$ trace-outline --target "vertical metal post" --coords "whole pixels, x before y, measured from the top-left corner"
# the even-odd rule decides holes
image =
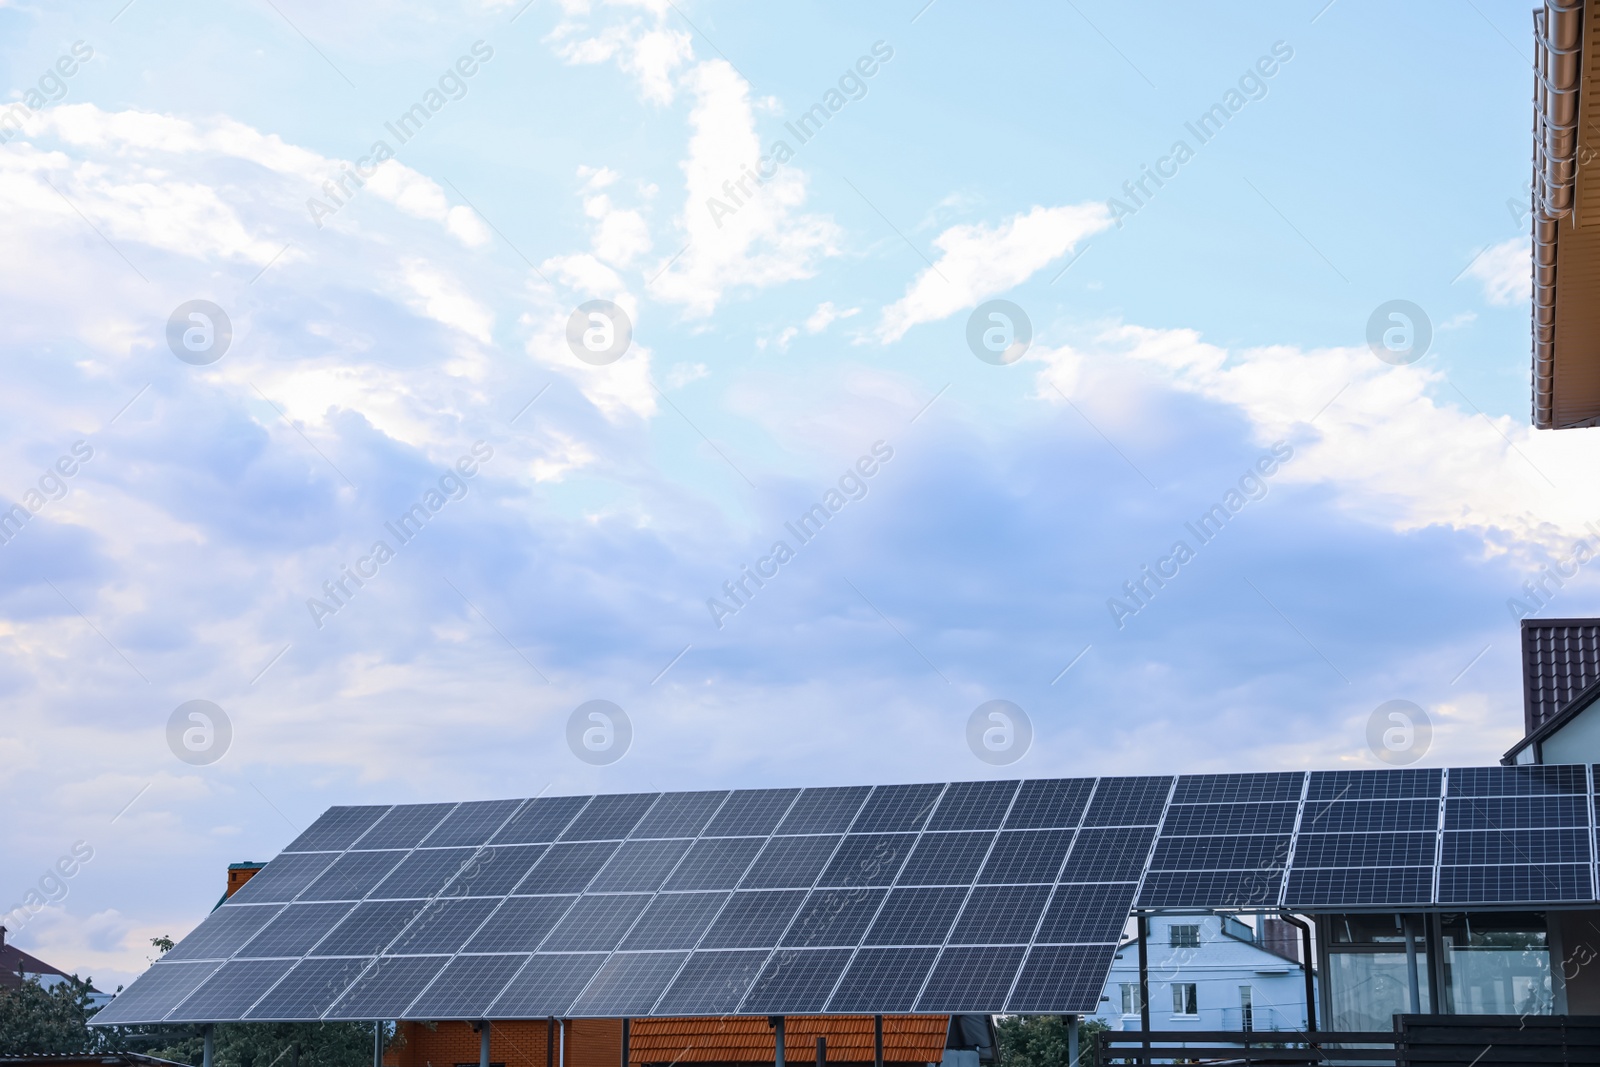
[[[1400,915],[1403,926],[1405,945],[1410,1012],[1414,1014],[1421,1014],[1418,965],[1413,924],[1410,915]]]
[[[826,1039],[823,1035],[818,1035],[815,1040],[815,1057],[816,1067],[826,1067],[827,1060]]]
[[[631,1018],[624,1017],[622,1021],[621,1040],[621,1067],[629,1067],[630,1047],[630,1030]]]
[[[883,1015],[874,1015],[874,1067],[884,1067],[883,1032]]]
[[[1077,1067],[1079,1056],[1078,1018],[1073,1015],[1063,1015],[1062,1021],[1067,1030],[1068,1067]]]
[[[480,1031],[479,1067],[490,1067],[491,1059],[491,1024],[487,1019],[481,1023]]]
[[[547,1018],[547,1036],[546,1063],[545,1067],[554,1067],[554,1051],[555,1029],[556,1019],[552,1016]]]
[[[1150,1024],[1148,955],[1147,945],[1149,932],[1148,916],[1142,912],[1137,915],[1136,932],[1138,944],[1138,957],[1141,1031],[1148,1035]],[[1141,1062],[1149,1063],[1148,1051],[1150,1047],[1148,1036],[1141,1042],[1146,1054]]]
[[[785,1028],[785,1017],[780,1015],[770,1018],[775,1032],[775,1056],[774,1061],[775,1067],[786,1067]]]
[[[568,1024],[568,1020],[562,1019],[559,1025],[559,1067],[565,1067],[565,1048]]]
[[[203,1029],[203,1040],[202,1067],[213,1067],[214,1055],[214,1025],[206,1024]]]
[[[384,1028],[383,1021],[374,1021],[373,1067],[382,1067]]]
[[[292,1046],[291,1059],[291,1063],[290,1067],[300,1067],[300,1044],[296,1041]]]

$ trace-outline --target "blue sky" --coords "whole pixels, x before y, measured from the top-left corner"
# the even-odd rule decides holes
[[[1521,728],[1517,623],[1506,601],[1590,534],[1594,431],[1529,431],[1526,223],[1531,21],[1520,5],[1236,4],[1225,12],[1093,2],[991,9],[951,0],[850,9],[686,1],[329,5],[113,3],[0,6],[0,56],[18,130],[0,149],[5,214],[1,493],[16,502],[46,479],[28,523],[0,548],[2,908],[25,896],[81,840],[94,854],[12,938],[45,958],[114,986],[144,967],[150,936],[187,932],[217,897],[227,861],[268,858],[327,805],[661,788],[1381,765],[1366,741],[1372,709],[1405,698],[1433,720],[1428,764],[1490,763]],[[993,767],[967,749],[967,717],[993,698],[1024,708],[1035,738],[1019,762]],[[593,766],[567,747],[568,716],[592,698],[625,708],[634,736],[623,759]],[[564,340],[573,309],[595,299],[626,309],[633,343],[614,364],[580,362]],[[1418,363],[1380,362],[1364,340],[1373,310],[1399,298],[1423,308],[1434,340]],[[995,298],[1025,309],[1033,341],[1017,363],[983,362],[966,345],[968,316]],[[222,759],[193,766],[168,747],[168,717],[186,700],[214,701],[233,727]],[[233,324],[227,352],[197,367],[168,349],[167,319],[193,299],[218,304]],[[872,474],[808,544],[785,531],[877,447]],[[707,603],[781,541],[795,551],[737,612],[718,619]],[[406,544],[385,531],[467,456],[473,471]],[[1244,480],[1252,498],[1204,545],[1186,529]],[[1135,614],[1108,605],[1147,565],[1178,570]],[[331,615],[307,607],[348,565],[378,569]],[[1584,615],[1600,605],[1585,568],[1540,613]],[[783,140],[789,157],[730,207],[724,190]],[[439,106],[404,144],[386,128],[433,90]],[[837,109],[803,144],[787,128],[833,90]],[[366,158],[366,185],[333,203],[323,185]],[[1202,142],[1188,127],[1220,103],[1228,118]],[[1129,197],[1148,167],[1171,176]]]

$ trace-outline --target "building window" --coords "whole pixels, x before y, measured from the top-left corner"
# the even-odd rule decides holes
[[[1173,983],[1172,987],[1173,1003],[1173,1015],[1178,1016],[1198,1016],[1197,991],[1197,985],[1193,983]]]
[[[1169,927],[1171,947],[1196,948],[1200,946],[1200,927],[1196,924],[1174,924]]]
[[[1251,986],[1242,984],[1239,988],[1241,1023],[1241,1029],[1246,1032],[1254,1031],[1253,1006],[1253,991]]]
[[[1137,1015],[1141,1013],[1140,988],[1137,983],[1123,983],[1120,985],[1122,1014],[1127,1015]]]

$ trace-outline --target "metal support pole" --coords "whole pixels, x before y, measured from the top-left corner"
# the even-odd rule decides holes
[[[203,1040],[202,1067],[213,1067],[214,1057],[214,1025],[206,1024],[203,1029]]]
[[[382,1067],[384,1028],[383,1021],[374,1021],[373,1067]]]
[[[1312,934],[1310,923],[1283,912],[1280,917],[1284,922],[1299,928],[1301,936],[1303,976],[1304,980],[1306,1008],[1306,1028],[1308,1032],[1315,1032],[1317,1028],[1316,994]]]
[[[775,1056],[774,1061],[775,1067],[786,1067],[785,1028],[785,1017],[780,1015],[769,1017],[769,1022],[775,1033]]]
[[[559,1025],[559,1067],[565,1067],[565,1048],[568,1024],[568,1020],[562,1019]]]
[[[1410,1011],[1414,1014],[1421,1014],[1418,964],[1413,924],[1410,916],[1403,915],[1399,917],[1403,925],[1405,944]]]
[[[622,1021],[621,1040],[621,1067],[629,1067],[631,1018],[624,1017]]]
[[[823,1035],[818,1035],[815,1040],[815,1046],[816,1050],[815,1057],[816,1067],[826,1067],[827,1060],[826,1039]]]
[[[1077,1017],[1073,1015],[1063,1015],[1062,1021],[1067,1030],[1068,1067],[1077,1067],[1079,1056],[1079,1046],[1078,1023]]]
[[[554,1051],[555,1029],[556,1021],[554,1017],[547,1017],[547,1037],[546,1060],[546,1067],[554,1067]]]
[[[490,1067],[491,1059],[491,1023],[485,1019],[480,1026],[479,1067]]]
[[[874,1015],[874,1067],[884,1067],[883,1034],[883,1015]]]
[[[1138,958],[1141,1030],[1148,1034],[1150,1027],[1148,952],[1147,946],[1149,931],[1148,917],[1142,912],[1137,915],[1136,926],[1136,933],[1138,944]],[[1142,1043],[1142,1047],[1147,1053],[1150,1046],[1147,1036]],[[1148,1063],[1148,1053],[1142,1061]]]

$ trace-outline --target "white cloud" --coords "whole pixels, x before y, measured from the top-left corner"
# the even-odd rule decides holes
[[[691,34],[662,25],[670,8],[661,4],[645,4],[655,15],[655,26],[647,27],[639,17],[606,27],[595,33],[582,21],[568,18],[547,37],[558,55],[573,65],[590,65],[615,60],[620,69],[636,78],[643,100],[660,105],[670,104],[675,96],[674,75],[694,58]],[[569,15],[589,13],[587,4],[567,5]]]
[[[817,334],[826,329],[832,322],[852,317],[859,313],[861,309],[856,307],[839,310],[831,301],[820,304],[813,313],[804,323],[805,330],[811,334]]]
[[[1081,348],[1036,349],[1029,356],[1048,364],[1040,379],[1040,397],[1059,403],[1056,387],[1071,397],[1081,390],[1106,388],[1119,363],[1141,366],[1184,391],[1235,407],[1252,421],[1260,441],[1290,440],[1298,452],[1281,477],[1336,487],[1343,506],[1366,521],[1400,531],[1438,525],[1484,534],[1485,552],[1498,552],[1509,538],[1548,546],[1585,534],[1584,523],[1595,518],[1590,502],[1600,495],[1600,476],[1592,461],[1594,438],[1585,432],[1538,433],[1506,416],[1490,420],[1461,400],[1441,371],[1381,364],[1366,347],[1309,350],[1280,346],[1232,351],[1205,342],[1197,332],[1118,325],[1105,330]],[[1099,408],[1103,418],[1127,431],[1160,434],[1132,390],[1111,387],[1112,406]]]
[[[685,362],[675,364],[669,369],[666,378],[669,388],[680,388],[691,382],[709,377],[710,371],[704,363],[689,363]]]
[[[933,266],[919,274],[900,300],[885,308],[878,332],[883,343],[892,343],[917,324],[937,321],[1014,287],[1045,266],[1073,249],[1083,239],[1109,227],[1111,219],[1103,202],[1047,208],[1038,206],[1009,218],[994,229],[980,224],[956,225],[944,231],[932,242],[942,253]]]
[[[1486,301],[1494,305],[1503,306],[1527,303],[1531,298],[1531,264],[1530,239],[1524,236],[1510,239],[1487,249],[1474,260],[1465,273],[1481,283]]]
[[[490,309],[470,295],[460,283],[423,260],[411,258],[402,265],[402,279],[412,294],[411,305],[415,310],[484,344],[491,344],[494,317]]]
[[[799,214],[806,200],[806,178],[793,166],[784,167],[751,197],[736,204],[731,215],[710,210],[713,199],[726,204],[724,185],[756,167],[762,151],[755,128],[748,85],[727,62],[718,60],[700,63],[684,78],[697,100],[690,116],[692,131],[687,158],[682,163],[687,189],[685,209],[678,221],[686,243],[680,256],[649,285],[653,296],[683,306],[690,317],[708,317],[731,286],[765,287],[813,276],[821,259],[837,253],[838,228],[829,217]]]

